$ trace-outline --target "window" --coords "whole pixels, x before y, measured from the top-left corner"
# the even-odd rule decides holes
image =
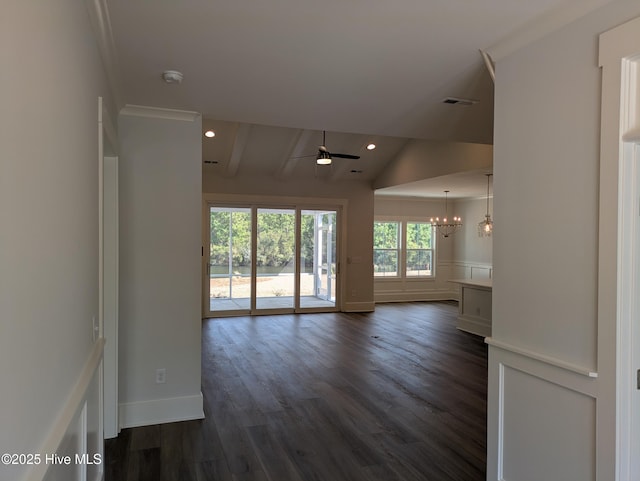
[[[433,271],[432,265],[433,257],[433,229],[431,223],[406,222],[406,253],[405,272],[407,277],[412,277],[433,276]]]
[[[397,222],[374,222],[373,262],[374,264],[374,276],[384,277],[389,276],[397,277],[399,274],[399,245],[400,235],[399,231],[400,224]]]
[[[432,225],[428,222],[406,221],[374,221],[373,259],[374,257],[374,277],[392,277],[421,278],[434,276],[434,231]]]

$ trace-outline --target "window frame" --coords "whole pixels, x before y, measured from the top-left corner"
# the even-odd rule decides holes
[[[430,224],[429,219],[405,218],[393,216],[382,216],[374,218],[374,230],[376,223],[395,223],[399,225],[398,242],[398,264],[397,275],[376,275],[375,268],[373,277],[375,281],[381,280],[398,281],[396,280],[410,281],[416,281],[435,280],[436,274],[437,238],[435,228],[431,226],[431,248],[407,249],[407,224]],[[427,275],[407,275],[407,253],[409,250],[416,251],[431,251],[431,273]],[[373,251],[391,250],[393,249],[378,249],[374,247]]]
[[[374,260],[376,258],[375,253],[378,252],[394,252],[396,255],[396,273],[392,275],[388,275],[385,271],[381,274],[377,275],[374,266],[374,272],[373,274],[374,278],[383,279],[385,278],[396,279],[400,277],[402,264],[401,255],[401,248],[403,235],[402,232],[402,223],[396,220],[379,220],[375,219],[373,228],[375,237],[375,225],[384,223],[387,224],[396,224],[396,248],[379,248],[373,247]]]

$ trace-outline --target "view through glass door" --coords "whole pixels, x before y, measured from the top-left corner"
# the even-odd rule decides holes
[[[238,207],[209,205],[209,258],[205,280],[208,290],[208,316],[259,313],[269,311],[290,312],[335,310],[337,304],[338,264],[338,211],[334,209],[312,209],[246,206]]]
[[[336,233],[337,227],[336,223],[337,217],[336,211],[304,210],[301,213],[301,239],[300,262],[301,269],[300,290],[300,307],[305,308],[328,307],[335,307],[336,297],[337,251]]]
[[[210,311],[242,311],[251,309],[251,268],[252,250],[251,245],[252,219],[251,208],[209,207],[209,220],[210,232],[208,275]]]
[[[255,285],[256,309],[270,309],[295,308],[295,247],[296,243],[295,228],[295,210],[285,209],[257,208],[257,239]]]

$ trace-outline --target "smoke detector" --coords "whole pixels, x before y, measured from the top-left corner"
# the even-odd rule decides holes
[[[179,84],[181,83],[183,79],[183,75],[181,72],[174,70],[167,70],[163,72],[162,77],[165,82],[169,84],[171,84],[175,83]]]

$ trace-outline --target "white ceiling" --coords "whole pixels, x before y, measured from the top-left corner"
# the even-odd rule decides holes
[[[316,153],[323,129],[327,131],[326,145],[331,151],[362,155],[360,161],[334,161],[328,176],[335,179],[356,176],[371,181],[411,138],[434,140],[491,143],[493,135],[493,84],[478,49],[497,54],[518,41],[517,32],[522,30],[531,39],[536,22],[548,29],[552,18],[564,22],[609,0],[324,0],[320,2],[293,0],[272,0],[268,2],[203,0],[105,0],[111,23],[123,103],[199,111],[206,123],[216,124],[217,136],[203,146],[204,160],[219,160],[204,167],[226,174],[317,175],[314,161],[290,161],[291,157]],[[185,74],[181,85],[163,83],[161,73],[170,68]],[[444,105],[441,100],[449,96],[478,100],[472,106]],[[486,191],[486,178],[477,172],[477,196]],[[362,146],[373,138],[380,147],[371,153]]]

